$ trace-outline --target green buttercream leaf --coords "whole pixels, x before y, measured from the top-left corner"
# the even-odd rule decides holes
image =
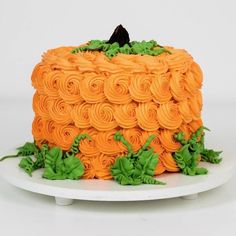
[[[71,156],[65,159],[64,158],[65,170],[66,174],[68,179],[77,180],[81,178],[81,177],[84,173],[84,167],[80,159],[75,157],[76,156]]]
[[[142,178],[142,183],[146,184],[161,185],[165,185],[166,183],[160,181],[149,175],[143,175]]]
[[[27,142],[22,146],[17,148],[18,152],[17,155],[20,156],[25,156],[32,155],[38,151],[38,150],[35,144],[33,143]]]
[[[63,153],[61,149],[57,147],[53,147],[46,155],[45,160],[45,167],[43,175],[44,178],[53,180],[62,179],[66,179],[64,162],[63,161],[62,159]]]
[[[124,138],[119,131],[114,134],[114,139],[123,143],[128,148],[129,154],[125,157],[117,158],[114,164],[111,168],[111,173],[113,177],[116,181],[122,185],[138,185],[143,183],[146,184],[165,184],[153,178],[154,174],[158,161],[158,155],[154,153],[153,149],[147,149],[153,139],[157,136],[151,135],[147,140],[140,150],[136,153],[134,153],[131,146]]]
[[[34,164],[33,160],[29,157],[25,157],[23,158],[22,158],[19,164],[20,169],[21,168],[27,173],[31,176],[32,176],[32,172],[34,171]]]
[[[184,134],[181,132],[177,134],[174,136],[176,140],[180,142],[183,146],[176,152],[175,152],[173,156],[178,166],[182,171],[184,174],[192,176],[195,175],[202,175],[207,174],[207,170],[208,169],[196,167],[198,166],[199,158],[201,155],[201,160],[213,163],[218,163],[222,160],[219,156],[221,152],[217,151],[211,150],[206,149],[204,145],[204,129],[208,129],[202,126],[194,133],[193,133],[188,141],[187,142],[184,138]]]
[[[219,164],[222,160],[222,158],[219,158],[219,155],[223,152],[221,151],[215,151],[211,149],[204,149],[201,153],[202,160],[208,162],[215,164]]]
[[[134,171],[134,167],[132,163],[129,158],[125,157],[119,157],[121,158],[117,158],[115,163],[111,168],[111,173],[115,180],[122,185],[133,185],[134,183],[134,179],[133,181],[132,175]]]
[[[145,175],[154,176],[155,169],[157,165],[158,161],[158,155],[154,153],[153,149],[148,149],[150,150],[143,151],[139,157],[138,158],[135,167],[136,168],[134,174],[135,178],[136,177],[140,175]]]
[[[139,42],[135,41],[131,42],[128,45],[127,43],[122,46],[120,46],[118,42],[115,42],[111,44],[107,41],[101,40],[90,40],[87,45],[76,48],[71,51],[73,54],[85,51],[103,51],[107,57],[111,59],[119,53],[128,54],[137,54],[144,55],[157,56],[163,53],[171,53],[167,49],[157,44],[155,40],[147,41],[143,41]]]

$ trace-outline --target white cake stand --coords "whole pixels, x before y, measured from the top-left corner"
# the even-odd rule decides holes
[[[180,197],[184,199],[197,199],[198,193],[212,189],[225,183],[229,180],[233,173],[235,165],[233,158],[224,158],[221,164],[217,165],[206,163],[201,163],[201,166],[206,167],[209,171],[208,175],[200,176],[188,176],[178,173],[169,173],[158,176],[158,179],[167,183],[165,186],[155,185],[125,186],[122,186],[111,180],[81,180],[77,181],[69,180],[59,180],[55,181],[47,180],[42,178],[42,170],[35,171],[32,177],[28,176],[23,170],[18,167],[19,158],[12,159],[8,159],[0,163],[0,173],[3,178],[11,184],[22,189],[37,193],[43,194],[55,197],[56,204],[61,205],[69,205],[73,203],[74,199],[82,200],[103,201],[135,201],[161,199]]]

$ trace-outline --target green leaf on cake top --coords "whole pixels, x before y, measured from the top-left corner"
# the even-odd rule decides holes
[[[158,155],[154,153],[153,149],[147,149],[153,139],[155,138],[155,135],[151,135],[147,140],[141,149],[136,153],[134,153],[131,145],[123,136],[118,130],[114,136],[115,141],[120,141],[127,147],[128,151],[127,156],[117,158],[114,164],[111,168],[111,173],[113,177],[119,184],[124,185],[139,185],[143,183],[146,184],[159,184],[161,185],[166,184],[157,180],[153,177],[158,161]]]
[[[135,54],[144,55],[157,56],[163,53],[170,53],[170,51],[163,47],[159,45],[156,41],[152,40],[148,41],[140,41],[142,42],[134,41],[130,42],[129,35],[125,28],[124,29],[122,25],[118,25],[109,40],[93,40],[89,41],[87,45],[76,48],[71,51],[72,54],[74,54],[85,51],[100,51],[104,52],[107,57],[111,59],[111,58],[115,56],[119,53],[128,54]]]
[[[194,133],[193,133],[188,141],[184,139],[184,133],[180,132],[175,135],[175,139],[182,144],[182,146],[178,151],[173,154],[173,156],[178,166],[184,174],[192,176],[195,175],[203,175],[208,173],[208,170],[204,168],[198,167],[199,160],[205,161],[217,164],[221,162],[222,159],[219,156],[221,152],[217,151],[211,150],[206,149],[204,143],[204,129],[208,130],[208,129],[202,126]]]

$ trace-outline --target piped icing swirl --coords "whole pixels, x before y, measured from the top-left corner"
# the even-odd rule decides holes
[[[118,124],[117,123],[114,117],[114,107],[109,103],[95,103],[97,104],[92,104],[91,108],[89,111],[90,124],[94,127],[100,131],[107,131],[116,128]]]
[[[129,92],[130,78],[128,74],[114,74],[108,77],[105,81],[104,92],[106,97],[111,103],[120,104],[126,104],[130,102],[131,102],[131,97]]]
[[[82,99],[80,93],[80,88],[79,90],[80,84],[80,80],[81,82],[82,76],[77,72],[65,72],[64,74],[64,78],[60,80],[59,81],[59,95],[66,103],[71,104],[75,104],[81,101]]]
[[[87,73],[85,74],[84,74],[80,84],[80,92],[83,99],[89,103],[96,103],[101,102],[105,100],[104,89],[104,85],[105,77],[101,75],[99,75],[95,73]]]
[[[172,102],[168,102],[168,103],[163,104],[162,103],[157,111],[158,122],[159,121],[161,127],[172,130],[176,129],[181,125],[182,121],[182,119],[178,109],[178,105],[176,103]]]

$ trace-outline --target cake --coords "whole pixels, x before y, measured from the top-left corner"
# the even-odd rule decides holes
[[[198,166],[200,161],[207,161],[213,163],[219,163],[221,159],[219,157],[220,152],[206,149],[204,145],[204,126],[201,118],[202,102],[202,88],[203,74],[200,67],[186,50],[172,47],[164,47],[158,44],[154,40],[138,42],[130,41],[128,33],[120,24],[115,30],[109,40],[92,40],[85,44],[75,47],[61,47],[49,50],[43,54],[42,59],[35,67],[32,74],[32,84],[35,89],[33,100],[33,108],[35,115],[32,125],[32,131],[34,143],[28,143],[28,154],[36,154],[36,161],[29,157],[21,159],[20,166],[30,174],[35,169],[43,167],[47,170],[42,177],[50,179],[77,179],[81,178],[90,179],[114,179],[123,184],[137,184],[144,183],[163,184],[152,177],[163,173],[180,172],[190,175],[206,174],[207,170]],[[70,174],[67,169],[77,169],[78,176],[74,173]],[[18,151],[20,156],[27,149],[26,145]],[[58,170],[56,161],[61,163],[63,169]],[[74,160],[74,166],[68,167]]]

